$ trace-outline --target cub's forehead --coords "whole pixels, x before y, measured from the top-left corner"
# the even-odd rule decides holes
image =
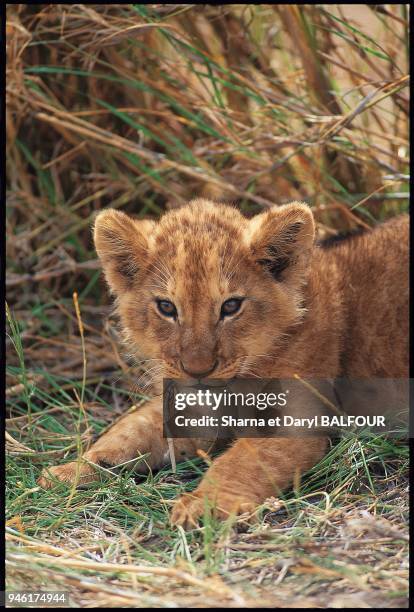
[[[246,248],[243,241],[243,235],[247,221],[238,210],[228,206],[210,205],[204,201],[202,205],[197,200],[189,206],[170,212],[163,216],[155,228],[151,238],[151,252],[156,270],[157,259],[162,262],[164,269],[172,279],[175,285],[209,287],[215,278],[216,287],[223,289],[235,272],[236,267],[245,254]]]
[[[234,236],[242,231],[247,224],[247,220],[235,207],[219,204],[215,204],[206,200],[194,200],[186,206],[167,212],[160,220],[157,227],[159,233],[167,231],[179,232],[194,231],[205,233],[216,234],[228,233]]]
[[[238,210],[232,207],[214,204],[204,200],[195,200],[187,206],[177,210],[171,211],[164,215],[155,227],[151,241],[153,250],[160,254],[168,254],[174,257],[178,254],[182,257],[194,257],[198,260],[203,255],[209,255],[213,257],[224,253],[228,249],[237,249],[241,244],[247,221]]]

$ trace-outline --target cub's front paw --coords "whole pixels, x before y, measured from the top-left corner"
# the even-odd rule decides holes
[[[85,462],[78,462],[74,461],[63,465],[44,468],[37,482],[38,485],[45,489],[49,489],[59,483],[57,481],[66,483],[69,485],[76,483],[80,485],[86,484],[92,482],[98,478],[98,475],[93,466],[89,465]]]
[[[247,515],[243,518],[250,522],[255,516],[255,511],[258,505],[257,502],[245,496],[241,496],[236,494],[212,488],[202,488],[200,487],[193,492],[182,495],[175,503],[171,515],[170,520],[173,525],[180,525],[186,528],[193,528],[197,526],[200,518],[204,515],[205,511],[210,509],[213,515],[219,519],[224,520],[230,516]]]

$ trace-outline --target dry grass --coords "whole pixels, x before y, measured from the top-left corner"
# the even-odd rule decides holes
[[[129,390],[134,378],[128,359],[121,354],[109,304],[89,235],[94,213],[109,205],[140,216],[155,216],[198,195],[235,202],[247,213],[299,198],[312,204],[321,235],[377,223],[408,208],[408,5],[110,5],[44,5],[7,5],[7,298],[10,309],[7,371],[9,588],[55,586],[70,591],[74,605],[141,607],[276,607],[406,606],[407,578],[407,450],[404,444],[379,438],[341,441],[295,493],[290,493],[279,508],[268,502],[260,525],[244,532],[239,526],[209,524],[188,534],[167,525],[169,501],[185,488],[192,489],[203,468],[201,460],[181,464],[177,476],[166,470],[136,482],[128,469],[84,491],[40,491],[35,482],[41,467],[77,453],[111,422],[143,397]],[[86,372],[73,293],[77,294],[85,342]]]

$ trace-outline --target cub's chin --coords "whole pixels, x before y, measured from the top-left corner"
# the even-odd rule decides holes
[[[214,386],[214,381],[229,380],[237,377],[239,369],[237,366],[230,367],[212,372],[207,378],[207,376],[199,378],[194,376],[191,376],[184,372],[170,369],[165,369],[164,378],[167,378],[181,381],[185,384],[192,385],[203,383],[207,383],[210,385]]]

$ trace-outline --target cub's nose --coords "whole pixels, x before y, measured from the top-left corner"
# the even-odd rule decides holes
[[[213,373],[216,368],[218,364],[217,359],[209,369],[202,368],[204,370],[199,369],[195,369],[194,366],[189,367],[189,366],[181,361],[180,362],[181,367],[184,372],[190,377],[195,379],[199,379],[206,378]]]

